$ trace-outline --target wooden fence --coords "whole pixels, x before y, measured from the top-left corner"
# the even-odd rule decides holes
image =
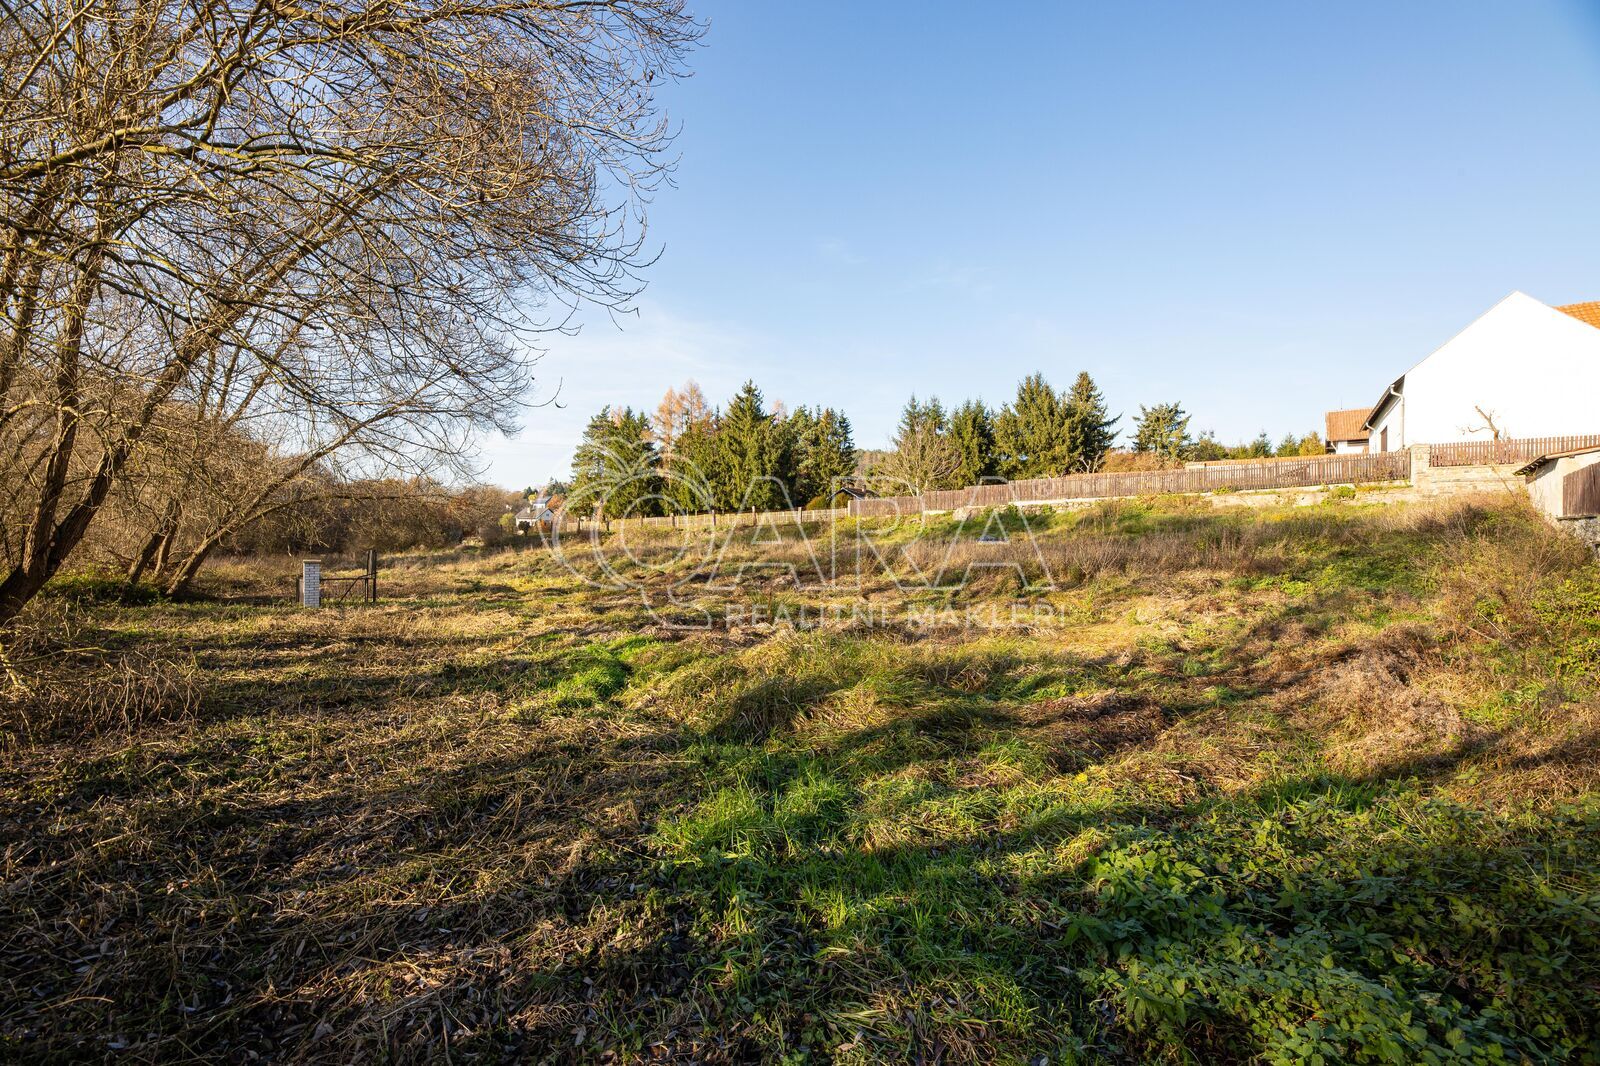
[[[680,528],[684,529],[748,527],[765,523],[781,526],[796,523],[828,522],[847,516],[850,512],[844,508],[831,509],[762,511],[712,512],[655,516],[644,516],[605,520],[585,519],[584,524],[606,530],[620,530],[634,528]],[[586,526],[575,526],[572,517],[564,517],[562,531],[567,532],[576,529],[581,532]]]
[[[848,508],[807,511],[726,512],[643,517],[601,522],[602,528],[715,528],[801,522],[829,522],[848,515],[870,517],[1076,499],[1131,497],[1163,494],[1284,489],[1408,480],[1412,475],[1409,449],[1378,453],[1238,460],[1166,470],[1068,475],[927,492],[921,496],[898,496],[852,500]],[[1551,452],[1600,445],[1600,434],[1592,435],[1435,444],[1430,446],[1430,467],[1523,463]],[[573,529],[573,516],[562,516],[563,531]]]
[[[1276,489],[1405,480],[1410,477],[1410,452],[1401,451],[1362,455],[1334,455],[1233,464],[1223,467],[1116,473],[1080,474],[1054,478],[1030,479],[951,490],[931,491],[921,495],[852,500],[849,513],[861,516],[882,516],[954,509],[1073,499],[1127,497],[1163,494]]]
[[[1434,444],[1429,447],[1429,466],[1453,466],[1525,463],[1549,453],[1600,445],[1600,434],[1553,437],[1512,439]]]
[[[1242,464],[1289,462],[1309,458],[1325,458],[1327,453],[1318,453],[1312,456],[1297,455],[1280,457],[1276,456],[1268,456],[1205,460],[1189,460],[1184,462],[1184,469],[1200,469],[1212,467],[1230,467]],[[1352,454],[1365,454],[1363,453],[1348,453]]]

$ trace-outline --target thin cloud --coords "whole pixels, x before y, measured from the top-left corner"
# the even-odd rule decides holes
[[[604,407],[630,406],[651,411],[665,389],[694,378],[715,402],[731,394],[750,373],[751,353],[770,351],[772,346],[761,336],[724,323],[686,318],[657,304],[645,303],[634,314],[588,320],[574,336],[550,336],[535,369],[537,380],[525,401],[538,405],[522,413],[523,430],[510,437],[496,435],[479,441],[487,480],[512,486],[567,475],[573,450],[590,418]]]

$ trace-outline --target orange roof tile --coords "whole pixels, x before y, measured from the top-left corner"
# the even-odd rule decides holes
[[[1600,328],[1600,301],[1591,301],[1555,307],[1555,309],[1597,328]]]
[[[1344,441],[1367,440],[1370,434],[1363,427],[1371,408],[1364,407],[1357,409],[1350,409],[1327,412],[1325,416],[1325,440],[1329,442]]]

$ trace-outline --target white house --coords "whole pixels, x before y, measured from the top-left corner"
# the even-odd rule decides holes
[[[1391,384],[1377,400],[1365,422],[1370,451],[1391,451],[1417,444],[1493,439],[1497,437],[1527,438],[1600,433],[1600,302],[1551,307],[1521,292],[1514,292]]]
[[[560,500],[553,498],[548,486],[540,489],[534,498],[530,499],[527,506],[515,513],[514,521],[519,532],[526,532],[539,526],[553,523],[557,519],[556,508]]]

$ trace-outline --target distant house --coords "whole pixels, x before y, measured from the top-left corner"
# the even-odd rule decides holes
[[[1600,302],[1551,307],[1521,292],[1514,292],[1393,382],[1377,399],[1364,421],[1370,451],[1397,451],[1413,444],[1591,434],[1600,430]]]
[[[1325,414],[1325,438],[1327,451],[1337,454],[1357,454],[1368,452],[1368,433],[1364,424],[1372,409],[1364,407],[1360,408],[1330,411]]]
[[[527,532],[541,526],[550,525],[556,521],[561,501],[559,497],[552,496],[547,488],[540,490],[527,506],[515,513],[514,519],[518,532]]]

